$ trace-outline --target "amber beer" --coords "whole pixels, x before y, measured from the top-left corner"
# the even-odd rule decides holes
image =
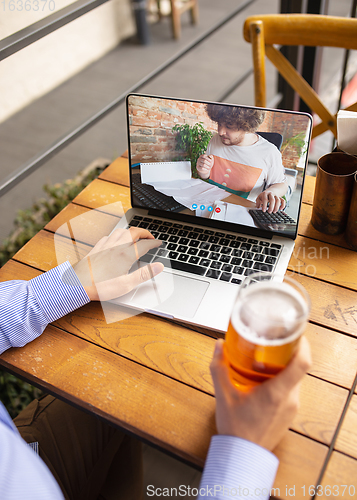
[[[241,389],[248,391],[254,386],[274,376],[284,368],[292,357],[306,324],[310,306],[308,294],[301,285],[289,277],[285,277],[282,281],[266,273],[256,273],[246,279],[240,291],[232,313],[225,341],[225,352],[230,371],[230,375],[234,383]]]

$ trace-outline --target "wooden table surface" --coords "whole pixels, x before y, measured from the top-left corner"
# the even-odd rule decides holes
[[[43,335],[25,347],[6,351],[0,358],[2,366],[55,395],[98,415],[198,467],[203,467],[211,436],[215,433],[213,388],[209,370],[216,334],[143,314],[114,323],[106,324],[100,303],[90,303],[47,327]],[[331,496],[357,499],[357,391],[356,387],[357,351],[357,254],[349,249],[343,236],[330,237],[317,232],[310,224],[314,184],[314,178],[308,177],[305,185],[299,233],[288,270],[308,291],[312,300],[312,311],[306,335],[312,347],[313,365],[302,384],[300,409],[289,431],[275,451],[281,461],[274,487],[280,489],[280,498],[309,498],[319,481],[323,487],[321,498],[330,497],[327,485],[331,485]],[[124,156],[117,159],[72,202],[10,260],[0,271],[0,280],[29,279],[57,265],[53,235],[65,222],[94,208],[90,231],[76,232],[76,244],[61,234],[55,238],[68,259],[74,262],[86,253],[103,236],[108,234],[123,214],[112,203],[120,201],[124,211],[130,207],[128,184],[128,160]]]

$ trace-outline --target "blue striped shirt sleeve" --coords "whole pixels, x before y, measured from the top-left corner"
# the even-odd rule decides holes
[[[217,499],[236,498],[255,500],[265,500],[269,498],[273,485],[279,462],[276,456],[269,451],[252,442],[232,436],[218,435],[212,438],[199,490],[199,500],[212,497]]]
[[[43,332],[47,325],[89,302],[90,300],[70,264],[67,262],[29,281],[10,281],[0,283],[0,354],[10,347],[22,347],[36,338]]]
[[[0,498],[5,500],[17,500],[21,499],[32,500],[65,500],[59,486],[49,470],[44,463],[25,442],[21,437],[2,404],[0,402]]]

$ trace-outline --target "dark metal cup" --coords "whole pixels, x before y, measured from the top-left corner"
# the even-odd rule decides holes
[[[352,249],[357,251],[357,174],[355,174],[354,179],[354,183],[353,190],[348,219],[346,231],[346,238],[347,242]]]
[[[312,217],[311,221],[313,226],[319,231],[326,234],[334,235],[342,233],[346,227],[354,181],[354,175],[357,171],[357,158],[351,155],[341,152],[332,152],[321,157],[318,161],[315,192],[313,204]]]

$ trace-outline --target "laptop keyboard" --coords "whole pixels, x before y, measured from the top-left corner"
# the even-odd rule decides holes
[[[234,284],[240,284],[246,276],[254,272],[263,271],[269,272],[273,271],[282,248],[281,245],[262,240],[235,235],[209,229],[205,229],[146,216],[135,215],[128,227],[139,227],[149,230],[153,236],[164,243],[157,249],[153,249],[140,258],[141,262],[147,263],[154,262],[162,262],[164,266],[213,279],[217,279]]]
[[[181,204],[176,201],[173,197],[165,195],[156,190],[153,186],[146,184],[141,184],[141,174],[132,174],[132,192],[134,201],[136,205],[141,206],[173,212],[177,212],[181,211],[186,208]]]

